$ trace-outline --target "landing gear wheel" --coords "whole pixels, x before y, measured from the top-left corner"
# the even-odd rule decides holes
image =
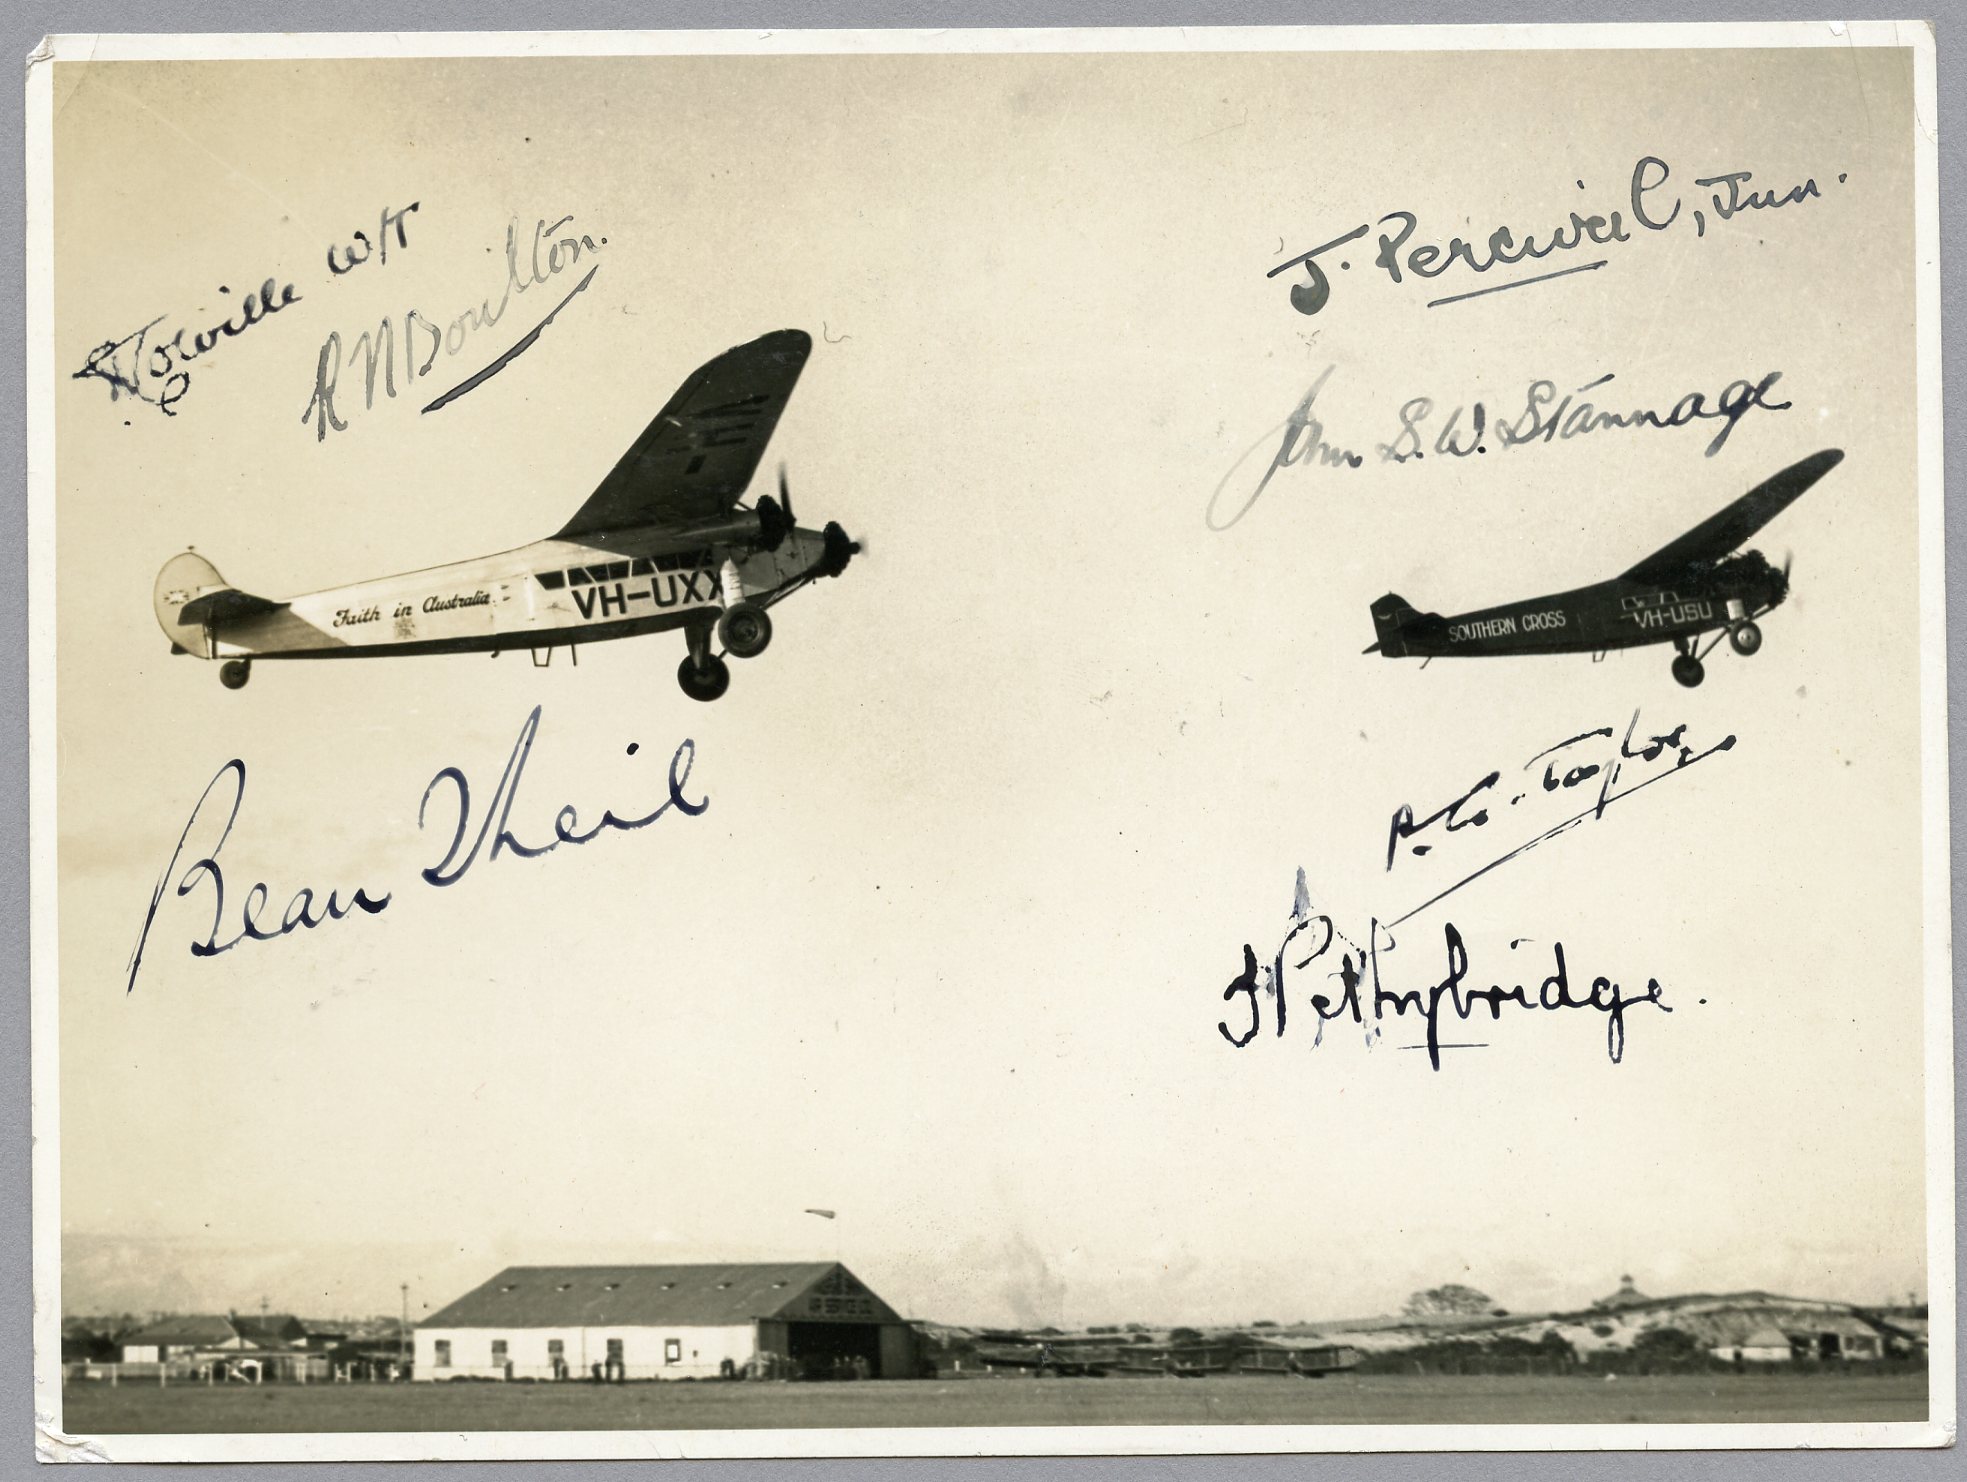
[[[248,682],[250,675],[250,663],[246,660],[234,659],[223,664],[220,671],[221,682],[227,689],[236,690],[243,688]]]
[[[1671,671],[1674,678],[1682,686],[1690,688],[1698,686],[1704,678],[1704,667],[1701,661],[1690,654],[1681,654],[1673,660]]]
[[[1737,654],[1746,657],[1755,654],[1761,646],[1762,636],[1759,627],[1752,621],[1744,621],[1730,630],[1729,639],[1731,646]]]
[[[691,657],[686,657],[679,666],[678,681],[684,693],[695,701],[708,702],[718,699],[729,689],[730,672],[723,660],[714,656],[707,656],[702,663]]]
[[[762,653],[771,641],[772,627],[768,614],[761,606],[744,600],[727,609],[719,620],[717,630],[719,640],[733,657],[750,658]]]

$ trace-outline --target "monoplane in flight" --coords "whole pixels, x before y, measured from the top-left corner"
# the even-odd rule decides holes
[[[812,348],[808,334],[787,328],[724,352],[689,377],[564,527],[548,539],[501,554],[275,601],[231,588],[207,559],[189,550],[167,561],[154,586],[155,613],[175,651],[221,662],[220,678],[228,689],[246,685],[254,659],[321,659],[529,649],[538,663],[555,648],[682,628],[689,648],[677,676],[686,695],[707,702],[724,694],[731,676],[712,639],[731,656],[750,659],[765,651],[773,632],[767,610],[817,576],[839,576],[860,547],[833,521],[816,531],[796,525],[782,468],[778,495],[740,503]]]
[[[1675,646],[1672,674],[1682,686],[1697,686],[1704,677],[1703,660],[1725,637],[1738,655],[1754,655],[1763,643],[1758,619],[1786,600],[1790,562],[1776,568],[1758,551],[1737,549],[1842,460],[1841,450],[1821,451],[1781,471],[1677,539],[1613,579],[1555,595],[1527,599],[1449,617],[1418,611],[1391,592],[1370,606],[1378,641],[1365,650],[1391,658],[1592,653],[1669,641]]]

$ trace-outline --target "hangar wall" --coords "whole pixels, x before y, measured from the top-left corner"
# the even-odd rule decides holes
[[[425,1380],[514,1378],[550,1380],[556,1377],[551,1343],[558,1339],[569,1379],[590,1378],[592,1365],[609,1361],[609,1340],[618,1340],[626,1379],[694,1379],[723,1377],[726,1360],[740,1373],[756,1351],[753,1324],[729,1326],[592,1327],[416,1329],[414,1379]],[[506,1344],[504,1364],[495,1362],[492,1343],[501,1340]],[[449,1343],[449,1364],[439,1365],[439,1343]]]

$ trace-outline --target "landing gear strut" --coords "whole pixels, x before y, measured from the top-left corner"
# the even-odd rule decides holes
[[[250,678],[250,661],[242,659],[234,659],[223,664],[220,671],[221,682],[227,689],[236,690],[243,688]]]
[[[693,624],[686,632],[690,650],[678,669],[678,682],[686,696],[701,702],[710,702],[719,698],[729,689],[730,672],[723,660],[710,653],[710,630],[707,625]]]

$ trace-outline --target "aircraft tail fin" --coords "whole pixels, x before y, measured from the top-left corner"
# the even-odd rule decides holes
[[[188,550],[172,558],[163,566],[154,585],[153,604],[158,623],[176,650],[208,659],[215,656],[212,634],[215,626],[229,619],[275,610],[284,605],[231,588],[211,563],[196,553]]]
[[[1420,613],[1397,594],[1389,593],[1371,605],[1370,609],[1378,640],[1366,649],[1366,653],[1379,652],[1390,658],[1406,657],[1410,653],[1408,639],[1438,628],[1442,621],[1438,615]]]

